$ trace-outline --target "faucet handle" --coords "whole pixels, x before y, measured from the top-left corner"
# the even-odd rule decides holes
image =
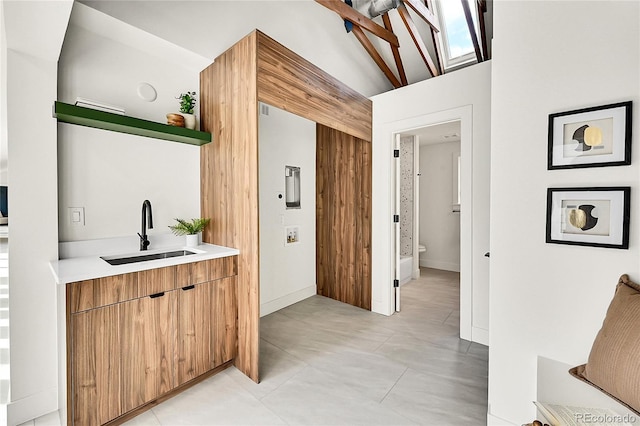
[[[140,250],[146,250],[149,245],[150,245],[150,241],[139,233],[137,233],[140,238]]]

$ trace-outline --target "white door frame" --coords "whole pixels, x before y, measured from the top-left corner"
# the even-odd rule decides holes
[[[395,135],[399,133],[409,133],[416,129],[453,121],[460,121],[461,127],[461,197],[460,230],[461,245],[460,254],[460,337],[466,340],[472,340],[473,296],[473,202],[473,168],[473,125],[472,121],[473,113],[472,105],[466,106],[391,122],[384,125],[384,132],[389,131],[391,135],[386,147],[380,147],[389,153],[389,170],[393,170],[393,158],[392,154],[395,141]],[[374,288],[375,297],[373,305],[382,307],[378,312],[389,315],[394,311],[395,294],[392,277],[389,277],[387,291],[379,291]],[[394,175],[389,174],[388,186],[391,190],[391,197],[394,197]],[[393,217],[393,201],[389,199],[388,220]],[[389,241],[393,241],[395,237],[393,227],[389,227],[390,232]],[[391,258],[390,270],[395,271],[395,259]],[[377,157],[374,153],[374,164]]]

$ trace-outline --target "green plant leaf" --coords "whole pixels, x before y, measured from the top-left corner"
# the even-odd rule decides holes
[[[207,226],[210,221],[210,218],[202,218],[192,219],[189,221],[183,219],[175,218],[177,224],[173,225],[169,225],[169,227],[175,235],[181,236],[184,235],[191,235],[196,234],[200,232]]]

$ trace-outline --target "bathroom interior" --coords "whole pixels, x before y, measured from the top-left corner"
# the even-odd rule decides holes
[[[401,133],[399,145],[400,156],[397,189],[400,195],[399,205],[400,259],[399,265],[401,286],[421,276],[421,268],[429,268],[456,272],[460,272],[460,185],[461,121],[452,121]],[[423,269],[422,273],[428,273],[428,269]]]

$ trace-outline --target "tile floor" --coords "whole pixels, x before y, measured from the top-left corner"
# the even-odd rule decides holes
[[[423,268],[421,278],[402,286],[402,312],[391,317],[385,317],[316,295],[261,319],[261,382],[258,386],[234,368],[230,368],[131,420],[126,425],[450,425],[486,425],[488,357],[487,347],[459,339],[459,274]],[[30,426],[56,424],[54,417],[25,423]]]

